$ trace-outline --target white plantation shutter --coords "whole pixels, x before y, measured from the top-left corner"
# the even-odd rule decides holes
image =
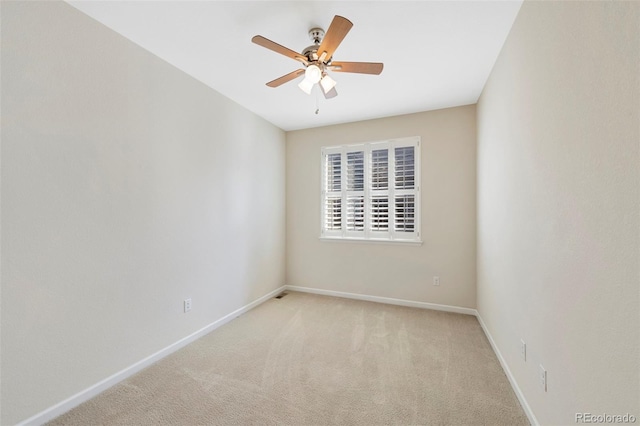
[[[389,227],[389,201],[388,196],[371,196],[371,230],[375,232],[376,231],[388,231]]]
[[[395,166],[395,173],[394,180],[395,192],[394,201],[394,214],[395,218],[394,225],[394,231],[397,233],[414,233],[415,227],[415,147],[411,146],[404,146],[394,148]]]
[[[342,171],[341,166],[341,157],[340,153],[328,154],[327,162],[326,177],[327,199],[325,214],[325,225],[328,230],[341,230],[342,202],[341,191],[342,187],[341,182]]]
[[[358,231],[356,232],[364,231],[364,196],[347,196],[347,213],[346,217],[347,225],[346,227],[347,231]]]
[[[389,152],[388,148],[381,149],[378,145],[377,149],[373,149],[371,152],[371,190],[388,190],[389,158]]]
[[[346,181],[346,235],[353,237],[364,237],[365,207],[365,154],[363,150],[349,151],[345,152],[347,170]]]
[[[389,224],[390,220],[389,199],[389,143],[377,143],[372,146],[370,157],[370,215],[369,228],[371,237],[382,238],[389,238]]]
[[[395,148],[395,189],[413,189],[415,182],[415,149],[412,145],[408,147],[403,147]]]
[[[326,187],[328,191],[334,192],[334,191],[339,193],[341,190],[341,157],[340,153],[327,154],[326,169]]]
[[[329,151],[325,154],[323,184],[323,201],[322,224],[323,235],[332,236],[340,236],[342,233],[342,166],[341,152],[333,152]]]
[[[357,151],[355,152],[347,152],[346,156],[347,158],[347,191],[364,191],[364,151]]]
[[[415,226],[415,197],[412,195],[402,195],[400,196],[395,196],[395,213],[394,230],[397,232],[414,232]]]
[[[342,210],[341,198],[337,198],[327,197],[326,203],[325,226],[327,230],[342,230],[341,222]]]
[[[419,242],[420,216],[419,212],[420,200],[419,184],[420,180],[420,141],[418,137],[408,138],[346,146],[328,147],[322,149],[323,172],[321,237],[326,238]]]

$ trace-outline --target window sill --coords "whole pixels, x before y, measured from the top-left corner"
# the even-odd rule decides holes
[[[354,243],[377,244],[405,245],[414,246],[420,246],[424,243],[421,241],[393,240],[352,238],[326,237],[319,237],[319,241],[324,242]]]

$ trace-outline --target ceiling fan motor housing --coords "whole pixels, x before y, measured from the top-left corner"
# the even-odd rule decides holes
[[[318,51],[318,45],[313,44],[307,47],[302,51],[302,55],[306,57],[309,61],[310,62],[314,62],[318,60],[317,49]]]

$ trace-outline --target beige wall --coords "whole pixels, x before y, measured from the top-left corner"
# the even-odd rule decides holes
[[[478,104],[478,309],[540,424],[574,424],[576,412],[619,414],[631,413],[640,419],[639,288],[640,173],[639,150],[640,131],[639,62],[640,2],[524,2],[518,16]],[[541,391],[537,377],[539,363],[548,370],[548,392]],[[527,342],[527,363],[519,359],[519,339]]]
[[[292,132],[285,133],[73,9],[61,3],[2,2],[1,291],[1,423],[12,425],[100,381],[283,284],[476,308],[476,218],[477,222],[477,308],[538,420],[544,424],[573,424],[576,412],[639,414],[640,163],[638,2],[525,2],[477,107],[477,182],[476,177],[476,106],[470,106]],[[422,246],[319,241],[320,147],[416,135],[422,137]],[[536,383],[539,363],[549,371],[549,392],[543,393]],[[528,342],[528,362],[519,360],[519,339]],[[182,314],[182,299],[193,297],[193,312]],[[285,155],[286,159],[286,269],[285,264]],[[441,286],[432,286],[432,276],[441,276]]]
[[[62,2],[2,2],[2,181],[2,304],[1,425],[11,425],[54,405],[188,335],[284,284],[284,201],[285,133]],[[182,313],[182,300],[191,296],[194,310],[187,314]]]
[[[287,284],[297,286],[474,308],[476,300],[475,285],[475,184],[476,140],[475,105],[291,132],[287,133],[286,161],[287,245]],[[369,243],[320,242],[320,147],[403,137],[421,136],[422,169],[421,196],[423,246],[416,246]],[[434,275],[440,276],[441,284],[438,288],[432,285]]]

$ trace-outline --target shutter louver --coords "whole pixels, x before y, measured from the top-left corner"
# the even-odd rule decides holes
[[[352,231],[360,231],[364,230],[364,196],[351,196],[347,198],[347,230]]]
[[[341,156],[338,152],[334,154],[328,154],[326,157],[326,176],[327,180],[326,185],[326,191],[330,192],[335,191],[341,191]]]
[[[325,201],[325,229],[330,230],[341,230],[342,210],[342,198],[327,198]]]
[[[388,197],[384,196],[373,196],[371,200],[371,229],[374,231],[387,231],[389,226],[389,204]]]
[[[388,159],[389,153],[388,149],[383,149],[379,150],[373,150],[371,153],[371,190],[384,190],[388,189]]]
[[[395,226],[394,228],[396,232],[414,232],[415,228],[415,199],[414,195],[395,196]]]
[[[364,191],[364,151],[359,151],[357,152],[350,152],[346,154],[347,160],[347,191]]]
[[[414,146],[406,147],[395,148],[395,189],[413,189],[415,184],[415,161]]]

